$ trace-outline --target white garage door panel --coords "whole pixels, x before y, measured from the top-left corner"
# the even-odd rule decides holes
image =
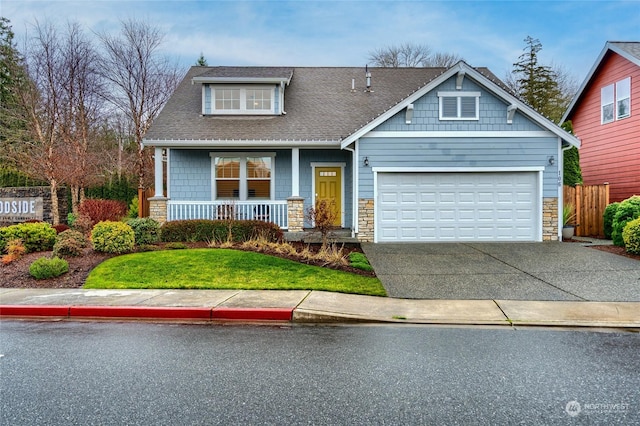
[[[538,240],[538,205],[537,172],[503,172],[473,173],[378,173],[378,192],[376,212],[378,241],[533,241]]]

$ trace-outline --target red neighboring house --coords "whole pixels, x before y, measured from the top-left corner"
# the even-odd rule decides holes
[[[565,114],[562,121],[572,120],[575,135],[581,140],[580,159],[584,185],[610,183],[610,202],[621,201],[633,195],[640,195],[640,42],[607,42]]]

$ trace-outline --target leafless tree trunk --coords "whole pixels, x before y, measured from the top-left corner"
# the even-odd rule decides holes
[[[102,72],[110,87],[108,100],[130,120],[133,130],[133,135],[138,148],[136,166],[139,189],[147,189],[146,169],[150,156],[145,150],[142,143],[145,133],[178,84],[182,75],[177,65],[160,56],[158,50],[164,37],[158,29],[146,23],[130,20],[122,22],[120,33],[116,37],[102,32],[99,36],[105,51],[102,61]]]

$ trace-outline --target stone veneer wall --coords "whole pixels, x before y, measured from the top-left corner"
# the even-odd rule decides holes
[[[558,241],[558,220],[559,216],[558,207],[558,198],[543,198],[543,241]]]
[[[304,229],[304,198],[300,197],[291,197],[287,199],[288,228],[287,231],[290,232],[302,232]]]
[[[36,187],[6,187],[0,188],[0,198],[34,198],[43,197],[43,221],[53,224],[51,191],[49,186],[38,186]],[[60,223],[66,223],[68,214],[68,206],[67,195],[68,191],[66,187],[61,187],[57,189],[59,216]],[[14,222],[6,222],[10,223]]]
[[[153,197],[148,199],[149,203],[149,217],[155,220],[161,224],[165,223],[167,220],[167,210],[168,198],[162,197]]]
[[[374,199],[358,199],[358,240],[362,242],[372,242],[374,239]]]

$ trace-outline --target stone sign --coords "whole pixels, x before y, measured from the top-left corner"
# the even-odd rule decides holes
[[[52,200],[50,187],[2,187],[0,190],[0,226],[4,226],[15,223],[20,223],[31,220],[35,220],[53,223],[52,208]],[[59,219],[62,224],[66,222],[68,209],[67,202],[67,189],[63,187],[58,189],[58,201]]]
[[[23,222],[29,220],[37,220],[42,221],[44,217],[43,202],[43,197],[31,197],[27,198],[0,198],[0,222]]]

